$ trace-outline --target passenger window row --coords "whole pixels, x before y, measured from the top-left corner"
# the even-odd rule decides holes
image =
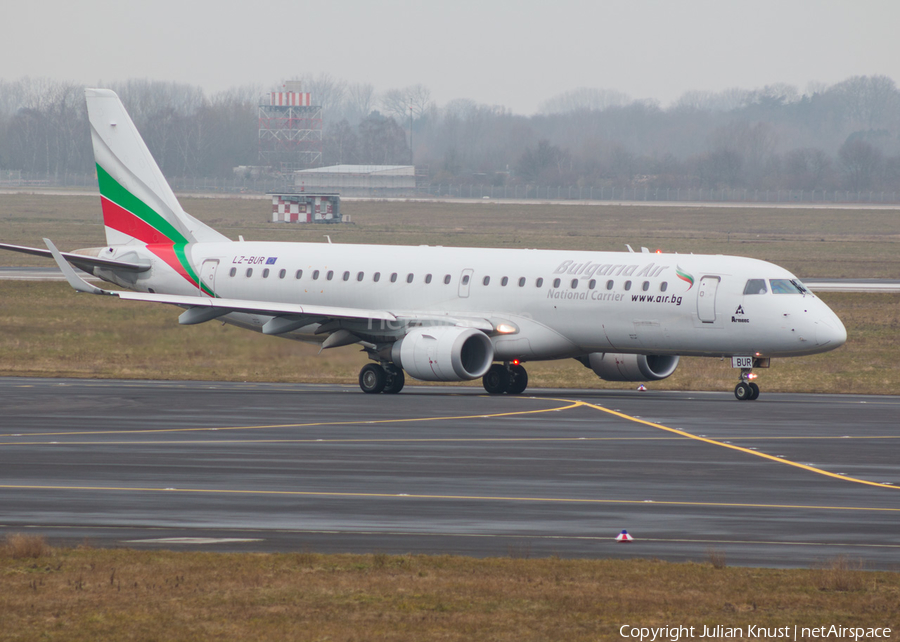
[[[597,279],[590,279],[587,283],[587,290],[593,290],[597,288]],[[608,279],[605,284],[605,289],[609,291],[613,290],[616,282],[612,279]],[[578,289],[580,284],[580,280],[576,278],[571,280],[569,284],[570,289]],[[651,285],[650,281],[643,281],[641,284],[641,290],[646,292],[650,290]],[[630,291],[632,287],[632,280],[625,280],[622,287],[626,291]],[[664,281],[659,284],[659,292],[666,292],[668,287],[668,283]],[[553,282],[553,287],[557,288],[561,287],[561,279],[557,278]]]
[[[353,276],[350,271],[344,271],[341,276],[342,281],[350,281],[352,276],[358,282],[362,282],[365,278],[365,272],[359,271]],[[331,281],[335,278],[335,273],[332,269],[325,273],[325,280]],[[313,270],[310,275],[312,280],[318,280],[321,275],[320,270]],[[407,283],[413,283],[415,277],[415,273],[408,273],[405,278]],[[372,276],[372,282],[379,282],[381,278],[381,272],[375,272]],[[302,278],[304,271],[301,269],[297,269],[293,277],[298,280]],[[426,274],[424,280],[425,284],[430,284],[433,279],[433,274]],[[253,268],[247,268],[244,275],[248,278],[253,276],[254,272]],[[265,268],[261,274],[262,278],[268,278],[270,274],[270,268]],[[390,275],[390,282],[395,283],[398,279],[398,273],[395,272]],[[235,277],[238,271],[236,267],[232,267],[229,272],[229,277]],[[285,279],[287,272],[285,269],[281,269],[278,274],[278,278]],[[446,274],[443,280],[444,284],[450,284],[451,280],[451,274]]]
[[[597,279],[590,279],[587,283],[587,289],[592,290],[597,288]],[[577,289],[580,284],[580,279],[571,279],[569,285],[570,289]],[[354,277],[357,282],[362,282],[365,277],[364,271],[358,271]],[[606,290],[613,290],[615,286],[615,281],[611,279],[606,281],[605,286]],[[350,281],[352,275],[350,271],[344,271],[342,275],[342,281]],[[332,281],[335,274],[333,270],[328,270],[325,275],[325,280]],[[626,280],[623,284],[624,291],[630,291],[632,286],[632,280]],[[500,279],[501,288],[507,286],[510,281],[509,277],[505,276]],[[643,281],[640,288],[644,291],[649,291],[651,285],[649,281]],[[321,274],[319,270],[313,270],[311,274],[311,280],[318,280]],[[519,277],[517,281],[518,287],[526,287],[526,277]],[[562,284],[561,278],[555,278],[552,283],[553,288],[560,288]],[[406,282],[412,284],[415,278],[414,273],[408,273],[405,278]],[[379,282],[381,278],[381,272],[375,272],[372,276],[372,282]],[[399,274],[395,272],[390,275],[390,283],[397,283]],[[300,280],[303,275],[303,269],[297,269],[293,278]],[[540,289],[543,285],[544,279],[539,277],[535,281],[535,287]],[[424,282],[429,285],[433,279],[433,274],[425,274]],[[444,285],[449,285],[452,279],[450,274],[446,274],[443,279]],[[486,286],[490,285],[491,276],[484,276],[481,283]],[[659,292],[666,292],[668,285],[664,280],[659,287]],[[270,274],[270,268],[265,268],[262,272],[262,278],[268,278]],[[284,279],[287,273],[286,269],[281,269],[278,273],[278,278]],[[470,278],[468,274],[462,277],[462,285],[468,285]],[[237,268],[232,267],[228,275],[234,278],[237,274]],[[252,277],[254,270],[248,267],[245,272],[246,277]]]

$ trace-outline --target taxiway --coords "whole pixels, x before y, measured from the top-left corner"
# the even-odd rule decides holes
[[[863,560],[868,568],[895,569],[900,556],[900,425],[900,397],[765,394],[754,404],[736,403],[731,392],[713,393],[558,390],[530,390],[525,395],[489,397],[476,387],[409,387],[398,395],[363,395],[355,386],[2,378],[0,382],[0,532],[44,533],[52,543],[76,544],[86,539],[98,545],[248,551],[368,552],[589,557],[635,557],[704,561],[712,550],[724,554],[729,565],[811,566],[840,554]],[[613,537],[624,528],[636,538],[632,544],[617,544]]]

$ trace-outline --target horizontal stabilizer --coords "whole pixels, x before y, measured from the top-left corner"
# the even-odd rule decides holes
[[[94,267],[98,267],[131,272],[143,272],[151,269],[148,265],[102,258],[73,253],[61,252],[63,258],[85,272],[92,273]],[[53,258],[52,253],[46,249],[0,243],[0,249],[2,249],[49,258]]]

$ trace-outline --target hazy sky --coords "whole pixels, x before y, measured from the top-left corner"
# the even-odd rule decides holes
[[[229,0],[10,0],[0,10],[0,78],[43,77],[84,83],[141,78],[192,83],[210,92],[250,83],[273,87],[302,73],[324,73],[351,82],[370,82],[380,91],[422,82],[440,105],[456,97],[509,107],[516,113],[531,114],[545,98],[578,87],[614,89],[638,98],[655,98],[665,105],[689,90],[750,89],[777,82],[795,84],[802,92],[811,81],[831,84],[853,75],[885,74],[900,83],[900,3],[895,0],[630,0],[623,1],[447,0],[442,2],[401,0],[264,0],[260,2]]]

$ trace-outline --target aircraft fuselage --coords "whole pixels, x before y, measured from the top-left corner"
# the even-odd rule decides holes
[[[847,338],[841,322],[823,302],[807,291],[779,287],[797,278],[782,267],[760,260],[729,256],[541,250],[256,242],[187,243],[183,254],[205,288],[198,291],[195,280],[181,273],[144,246],[131,245],[108,248],[101,255],[112,259],[127,255],[151,262],[151,270],[134,275],[127,282],[98,267],[97,275],[139,291],[248,300],[386,310],[399,316],[426,313],[451,317],[455,314],[488,319],[495,327],[504,322],[514,331],[492,336],[496,359],[543,360],[601,352],[703,356],[751,355],[765,357],[797,356],[831,350]],[[272,317],[234,312],[222,320],[259,331]],[[314,322],[281,335],[299,340],[321,341],[320,324]],[[360,336],[384,321],[346,322]],[[764,292],[746,293],[749,281],[762,280]]]

